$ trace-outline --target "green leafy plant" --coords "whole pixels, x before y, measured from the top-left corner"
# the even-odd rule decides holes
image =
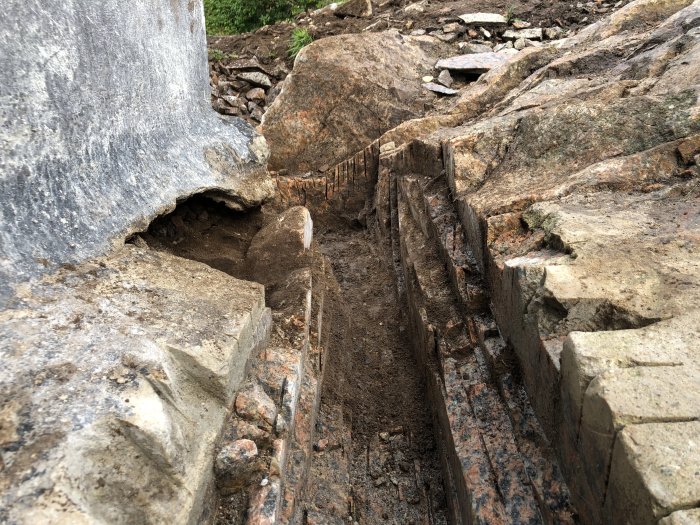
[[[209,59],[212,60],[217,61],[221,61],[225,59],[226,58],[226,54],[220,50],[219,49],[210,48],[208,51]]]
[[[290,19],[297,14],[327,4],[329,0],[204,0],[205,14],[207,33],[211,35],[217,35],[237,33],[255,30],[264,25],[271,24],[280,20]]]
[[[302,49],[308,45],[313,41],[313,37],[306,29],[302,28],[295,28],[292,33],[288,50],[289,56],[295,58]]]

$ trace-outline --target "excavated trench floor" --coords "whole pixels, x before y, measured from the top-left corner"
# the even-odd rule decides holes
[[[332,342],[327,360],[314,446],[306,489],[297,505],[302,507],[302,523],[414,524],[435,525],[447,523],[447,509],[431,414],[424,383],[415,361],[405,315],[396,295],[393,275],[387,255],[383,253],[369,232],[333,220],[333,226],[315,234],[321,251],[330,261],[341,291],[341,311],[334,313]],[[146,242],[150,248],[201,262],[239,278],[247,278],[243,259],[252,238],[265,222],[266,215],[262,210],[240,215],[203,197],[195,197],[181,204],[171,213],[158,219],[133,242]],[[221,508],[217,523],[240,523],[241,514]]]
[[[334,495],[344,496],[344,490],[350,490],[346,515],[359,523],[432,524],[446,523],[446,505],[431,417],[422,377],[417,367],[405,317],[396,297],[394,279],[385,256],[367,231],[346,229],[319,235],[320,248],[330,260],[343,295],[349,329],[346,337],[332,345],[323,389],[318,439],[323,449],[313,459],[307,502],[308,508],[318,508],[321,515],[315,522],[329,523],[330,514],[323,515],[323,510],[336,510],[332,504]],[[344,480],[337,475],[348,469],[350,486],[344,489]],[[343,510],[338,508],[334,515],[340,519]]]

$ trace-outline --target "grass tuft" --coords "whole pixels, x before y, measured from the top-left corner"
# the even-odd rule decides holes
[[[289,46],[288,51],[290,57],[295,58],[302,49],[308,45],[313,42],[313,38],[311,34],[306,29],[302,28],[295,28],[292,33]]]

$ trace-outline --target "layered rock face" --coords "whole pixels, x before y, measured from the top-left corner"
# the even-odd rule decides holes
[[[700,73],[700,3],[687,0],[637,0],[574,36],[542,47],[524,49],[467,88],[450,110],[403,123],[330,172],[349,174],[360,157],[378,183],[370,192],[379,230],[393,246],[400,292],[406,294],[420,364],[425,368],[445,450],[445,478],[454,482],[454,520],[508,523],[518,515],[534,522],[562,522],[574,508],[583,523],[696,523],[700,492],[697,473],[700,457],[697,441],[700,380],[698,316],[700,293],[700,152],[698,112],[698,80]],[[435,287],[440,278],[452,286],[467,320],[444,323],[446,309]],[[531,404],[518,408],[514,375],[500,375],[511,354],[517,359]],[[489,375],[494,377],[511,416],[501,416],[490,402]],[[558,457],[562,473],[541,466],[550,444]],[[352,177],[343,178],[330,194],[334,200],[354,186]],[[485,311],[477,290],[480,276],[490,295],[490,312]],[[559,474],[569,487],[572,507],[561,506],[569,494],[557,493]],[[450,223],[452,202],[459,224]],[[531,409],[540,424],[527,422]]]
[[[666,2],[637,1],[574,37],[543,49],[522,51],[507,64],[491,71],[463,95],[451,113],[406,124],[403,129],[440,128],[434,134],[412,141],[382,159],[387,177],[434,173],[443,168],[471,251],[488,285],[498,329],[517,354],[530,398],[548,437],[557,450],[576,506],[584,523],[655,523],[661,518],[698,505],[700,450],[691,435],[697,432],[700,367],[693,350],[698,346],[697,308],[700,291],[700,196],[698,160],[698,75],[700,71],[700,4],[687,1]]]
[[[223,120],[210,110],[202,4],[192,0],[129,2],[116,0],[99,3],[73,0],[47,5],[41,2],[10,2],[0,23],[0,66],[5,73],[0,91],[0,157],[0,297],[9,295],[9,285],[62,262],[75,262],[103,253],[131,232],[144,228],[154,216],[173,206],[176,199],[207,190],[215,192],[239,209],[257,204],[271,195],[272,186],[263,173],[267,147],[250,127],[238,120]]]
[[[210,519],[215,445],[245,375],[247,360],[268,342],[271,319],[262,285],[239,280],[205,265],[149,250],[144,244],[120,246],[129,235],[192,194],[204,193],[238,211],[258,205],[273,194],[273,187],[264,165],[268,155],[265,141],[245,122],[220,118],[210,109],[202,5],[192,0],[130,2],[119,0],[8,3],[0,21],[0,64],[4,72],[0,93],[0,362],[0,523],[198,523]]]

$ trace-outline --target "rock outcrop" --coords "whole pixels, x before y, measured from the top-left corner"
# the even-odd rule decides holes
[[[179,0],[169,2],[108,0],[104,2],[10,3],[0,21],[0,64],[5,72],[0,93],[0,387],[0,522],[21,524],[54,523],[199,523],[211,519],[216,445],[251,357],[268,342],[271,320],[262,285],[233,278],[206,265],[150,250],[140,238],[124,247],[124,239],[185,198],[200,192],[238,211],[262,204],[275,190],[264,165],[269,154],[264,139],[242,120],[221,118],[210,109],[202,2]]]
[[[38,523],[196,523],[214,511],[205,496],[213,483],[214,447],[237,389],[244,378],[247,358],[266,343],[271,323],[262,285],[237,280],[200,263],[132,246],[116,255],[62,270],[32,285],[21,285],[15,309],[0,313],[0,355],[4,369],[0,385],[0,443],[3,469],[0,484],[0,522],[32,525]]]
[[[700,2],[688,0],[636,0],[570,38],[537,47],[527,47],[465,89],[448,110],[403,123],[330,171],[350,175],[359,157],[378,183],[370,192],[379,230],[391,241],[400,290],[407,296],[419,358],[423,357],[439,410],[446,404],[445,413],[436,424],[447,441],[446,479],[455,480],[455,513],[467,519],[506,523],[526,500],[518,496],[517,474],[525,463],[523,481],[538,491],[537,510],[528,506],[528,520],[569,510],[546,504],[557,499],[549,490],[559,483],[527,465],[533,449],[517,434],[526,419],[514,414],[499,429],[514,425],[514,442],[498,444],[488,421],[496,417],[494,410],[483,410],[489,381],[478,375],[490,359],[497,376],[512,349],[533,407],[542,429],[541,443],[551,442],[571,493],[571,500],[583,523],[696,523],[700,488],[697,476],[700,454],[696,441],[700,368],[695,350],[700,342],[698,331],[700,223],[698,84],[700,73]],[[447,309],[429,306],[444,297],[434,287],[441,265],[428,254],[437,251],[469,313],[471,280],[481,276],[489,293],[496,325],[479,328],[484,313],[471,316],[470,340],[460,341],[460,324],[439,325]],[[443,182],[459,218],[459,225],[443,225],[449,214],[437,189]],[[520,398],[500,383],[506,406]],[[333,200],[342,194],[334,176]],[[472,447],[463,440],[481,434]],[[488,341],[506,340],[502,348]],[[339,183],[354,185],[350,176]]]
[[[308,46],[297,57],[293,71],[283,83],[281,92],[264,116],[261,129],[267,140],[273,145],[269,166],[271,170],[286,170],[294,174],[325,168],[362,149],[366,145],[403,121],[408,120],[424,113],[428,99],[424,98],[420,78],[430,72],[444,46],[432,37],[407,37],[392,31],[384,33],[372,33],[329,37]]]
[[[530,398],[548,436],[557,449],[574,501],[584,523],[653,523],[675,511],[697,505],[700,486],[683,466],[700,464],[700,451],[688,438],[698,414],[699,364],[691,349],[698,346],[697,307],[700,297],[699,226],[700,194],[698,166],[698,76],[700,72],[700,3],[639,0],[575,36],[550,47],[523,51],[468,89],[449,114],[409,124],[414,131],[435,126],[441,129],[406,145],[382,161],[393,175],[444,168],[469,246],[490,290],[493,310],[501,332],[518,357]]]
[[[239,120],[223,120],[210,110],[202,2],[182,0],[134,3],[118,0],[96,3],[80,1],[35,5],[14,3],[7,7],[0,23],[0,66],[6,73],[0,95],[0,297],[7,298],[12,284],[66,262],[74,263],[106,252],[131,233],[143,228],[156,216],[174,206],[176,200],[192,194],[208,191],[239,209],[256,205],[272,195],[273,188],[264,168],[268,153],[264,141],[246,124]]]

